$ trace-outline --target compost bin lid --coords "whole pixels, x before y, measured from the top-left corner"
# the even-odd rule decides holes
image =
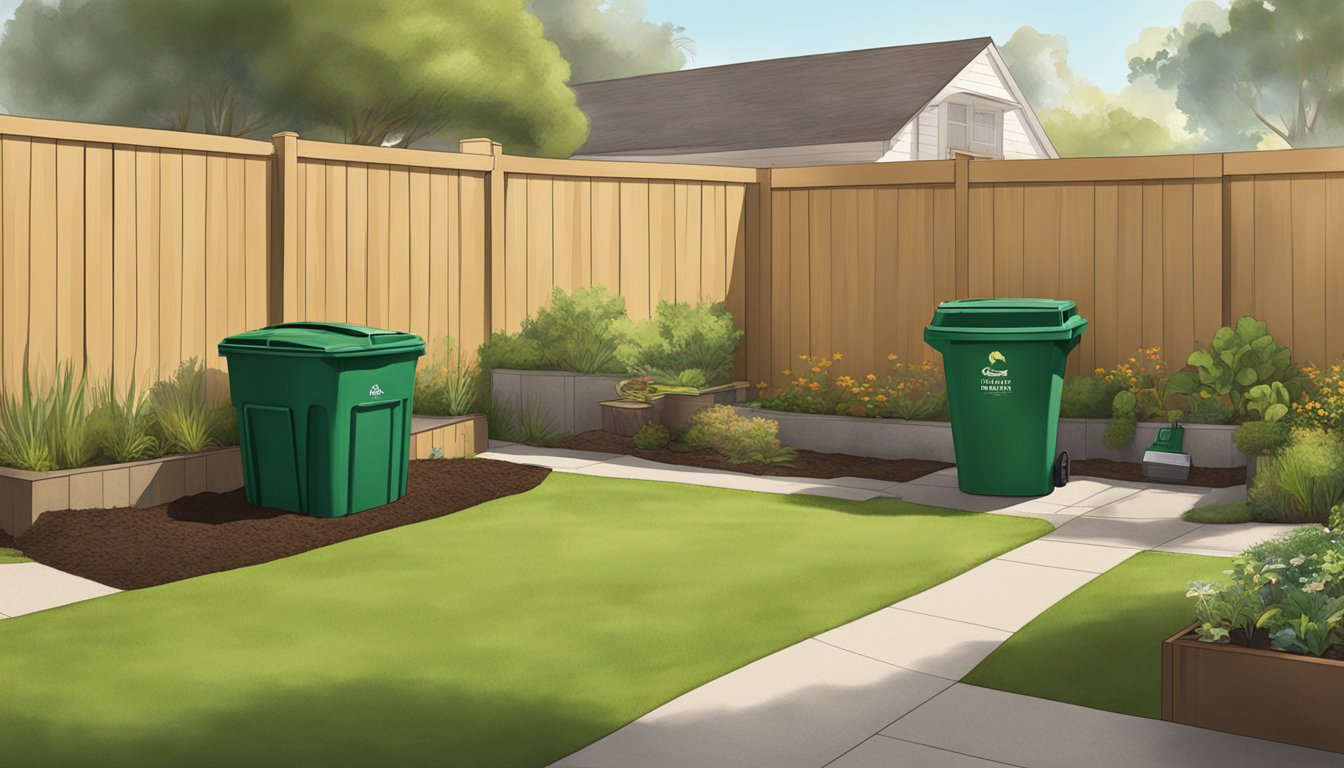
[[[930,324],[926,329],[926,340],[933,337],[966,339],[972,336],[1030,338],[1042,340],[1071,338],[1082,334],[1088,322],[1077,313],[1076,301],[1070,300],[1027,298],[980,298],[949,301],[939,305]]]
[[[425,346],[423,340],[415,334],[345,323],[300,321],[282,323],[228,337],[219,343],[220,354],[226,356],[231,353],[254,354],[344,356],[364,356],[415,352],[423,355]]]

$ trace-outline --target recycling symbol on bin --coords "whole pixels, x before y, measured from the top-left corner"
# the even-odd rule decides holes
[[[1006,359],[1001,352],[996,350],[991,352],[988,356],[989,365],[982,369],[982,375],[986,376],[999,377],[1008,376],[1008,371],[1006,364]]]
[[[384,392],[378,384],[374,384],[369,391],[369,396],[372,397],[380,396],[384,394]]]

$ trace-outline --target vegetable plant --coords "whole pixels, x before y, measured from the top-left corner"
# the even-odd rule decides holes
[[[737,415],[730,405],[715,405],[698,412],[693,416],[682,440],[689,447],[695,449],[712,449],[728,458],[731,463],[777,463],[788,462],[796,457],[796,450],[782,445],[778,437],[778,422],[760,417],[749,418]]]
[[[1262,392],[1259,401],[1266,409],[1275,404],[1272,385],[1277,382],[1286,389],[1288,402],[1298,399],[1303,391],[1302,377],[1289,349],[1277,343],[1267,331],[1267,324],[1250,316],[1242,316],[1233,327],[1223,327],[1218,330],[1207,347],[1200,345],[1188,356],[1187,363],[1193,370],[1182,371],[1172,376],[1168,384],[1168,393],[1228,398],[1237,413],[1246,415],[1252,402],[1252,389],[1260,385],[1271,386],[1271,394]]]

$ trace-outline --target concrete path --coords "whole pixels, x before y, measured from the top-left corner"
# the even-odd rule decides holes
[[[0,619],[10,618],[115,593],[120,590],[34,562],[0,564]]]
[[[555,764],[565,768],[602,768],[608,766],[776,766],[865,768],[880,766],[1120,766],[1149,765],[1222,766],[1278,762],[1306,766],[1337,766],[1340,755],[964,685],[957,682],[1013,633],[1070,593],[1138,552],[1148,550],[1230,556],[1259,541],[1286,533],[1287,527],[1270,525],[1200,525],[1180,520],[1187,509],[1246,492],[1244,488],[1212,490],[1083,478],[1040,498],[998,498],[961,494],[952,468],[903,484],[853,478],[821,479],[761,477],[656,463],[636,458],[494,443],[482,457],[542,465],[575,474],[673,482],[787,494],[811,494],[864,500],[885,497],[949,508],[1044,519],[1056,527],[1051,533],[899,603],[799,643],[703,685]]]

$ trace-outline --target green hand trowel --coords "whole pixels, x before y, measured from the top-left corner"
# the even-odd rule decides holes
[[[1160,482],[1183,483],[1188,481],[1191,464],[1190,456],[1182,452],[1183,446],[1184,428],[1180,426],[1177,420],[1173,420],[1170,427],[1159,428],[1156,439],[1145,452],[1142,464],[1142,472],[1145,479]]]

